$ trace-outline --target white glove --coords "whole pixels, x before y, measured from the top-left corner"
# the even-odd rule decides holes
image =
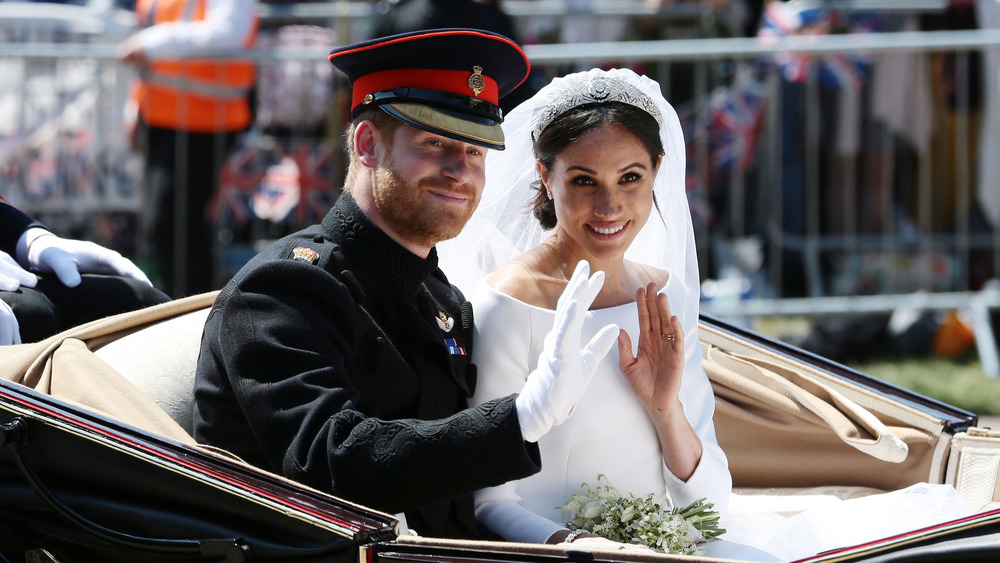
[[[603,327],[582,350],[580,344],[584,317],[603,285],[604,273],[599,271],[589,278],[589,263],[581,260],[558,301],[553,327],[547,336],[535,370],[531,372],[515,403],[522,434],[526,441],[535,442],[552,427],[563,422],[570,414],[596,372],[596,368],[617,340],[619,328],[613,324]]]
[[[0,251],[0,291],[17,291],[21,286],[30,287],[35,287],[37,283],[37,276],[25,270],[17,263],[15,259],[5,252]],[[18,322],[10,306],[0,299],[0,345],[21,344]]]
[[[17,291],[21,286],[30,287],[34,287],[37,283],[37,276],[27,271],[20,266],[15,259],[5,252],[0,251],[0,291]]]
[[[0,346],[15,344],[20,344],[21,340],[19,332],[19,326],[16,318],[12,310],[8,304],[0,299]]]
[[[21,328],[17,323],[17,318],[6,301],[0,299],[0,346],[6,346],[9,344],[21,344]]]
[[[92,242],[61,238],[52,234],[45,234],[33,239],[27,247],[27,262],[32,271],[54,273],[66,287],[76,287],[81,281],[81,273],[107,274],[133,278],[152,285],[148,278],[137,266],[117,252]]]

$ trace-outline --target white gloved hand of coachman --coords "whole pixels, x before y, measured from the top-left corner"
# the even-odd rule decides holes
[[[146,275],[132,262],[116,251],[101,246],[92,242],[62,238],[47,232],[32,237],[34,229],[29,229],[27,246],[25,256],[18,256],[34,272],[55,274],[66,287],[74,287],[80,284],[82,273],[114,275],[132,278],[151,284]]]
[[[17,260],[5,252],[0,251],[0,291],[17,291],[22,287],[35,288],[39,279],[34,272],[54,274],[62,284],[68,287],[75,287],[81,283],[81,274],[89,273],[115,275],[137,279],[152,285],[146,275],[132,262],[115,251],[91,242],[61,238],[42,228],[32,228],[25,232],[18,243]],[[0,345],[21,344],[20,327],[13,311],[7,303],[0,299]]]

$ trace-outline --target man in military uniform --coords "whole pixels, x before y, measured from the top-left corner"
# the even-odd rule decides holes
[[[582,349],[579,342],[583,317],[604,279],[581,266],[564,293],[547,346],[521,393],[468,409],[467,400],[476,385],[476,370],[469,360],[473,347],[472,308],[438,268],[435,244],[458,234],[477,205],[485,183],[485,150],[504,148],[498,99],[518,85],[528,74],[528,61],[518,46],[506,37],[478,30],[452,29],[399,34],[333,50],[329,60],[348,76],[353,88],[352,123],[348,131],[350,165],[342,194],[322,223],[281,239],[250,261],[221,292],[206,323],[196,378],[195,438],[229,450],[251,463],[341,497],[390,513],[404,513],[408,526],[425,536],[476,538],[472,491],[529,475],[540,469],[536,439],[566,418],[616,337],[618,328],[610,325]]]

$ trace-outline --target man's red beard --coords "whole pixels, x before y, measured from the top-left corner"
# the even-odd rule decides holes
[[[467,184],[453,184],[426,179],[414,184],[408,182],[397,173],[390,161],[376,170],[373,190],[374,202],[382,218],[394,232],[412,242],[429,248],[444,240],[452,239],[459,234],[478,205],[479,197],[476,190]],[[429,188],[469,198],[470,205],[463,208],[441,204],[435,205],[424,193]]]

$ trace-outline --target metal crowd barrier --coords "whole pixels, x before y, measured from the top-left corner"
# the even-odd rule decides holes
[[[689,197],[698,233],[706,312],[729,318],[883,312],[906,308],[974,310],[978,316],[1000,306],[1000,293],[987,282],[1000,278],[1000,228],[981,212],[982,198],[1000,197],[1000,178],[978,177],[981,159],[997,158],[980,147],[991,98],[997,98],[996,68],[979,66],[1000,52],[1000,30],[902,31],[777,38],[769,42],[747,37],[697,37],[716,14],[691,5],[673,11],[653,10],[647,2],[592,1],[586,14],[572,11],[581,3],[538,0],[503,4],[519,23],[560,16],[658,17],[673,22],[692,20],[687,31],[665,39],[524,45],[542,79],[591,66],[628,65],[657,78],[684,121],[688,146]],[[13,15],[0,3],[0,66],[6,78],[0,93],[0,173],[5,181],[3,195],[62,231],[135,252],[134,228],[141,192],[139,157],[128,150],[118,132],[126,88],[134,73],[115,61],[114,46],[129,31],[119,12],[105,28],[83,26],[81,18],[55,36],[26,35],[23,15]],[[281,96],[293,79],[295,93],[308,96],[309,118],[281,117],[274,108],[259,106],[258,123],[231,157],[213,213],[219,232],[219,278],[224,279],[255,251],[254,244],[318,219],[336,196],[343,167],[344,83],[324,63],[331,46],[361,39],[378,13],[370,2],[339,2],[262,6],[262,46],[249,55],[260,64],[259,102]],[[943,0],[920,0],[879,6],[878,0],[842,1],[859,9],[932,13],[943,8]],[[295,202],[275,183],[282,166],[294,166],[299,176]],[[305,24],[325,33],[275,40],[283,25],[306,30]],[[837,84],[824,83],[823,69],[841,65]],[[898,88],[874,84],[895,70]],[[799,71],[799,82],[788,79],[789,71]]]

